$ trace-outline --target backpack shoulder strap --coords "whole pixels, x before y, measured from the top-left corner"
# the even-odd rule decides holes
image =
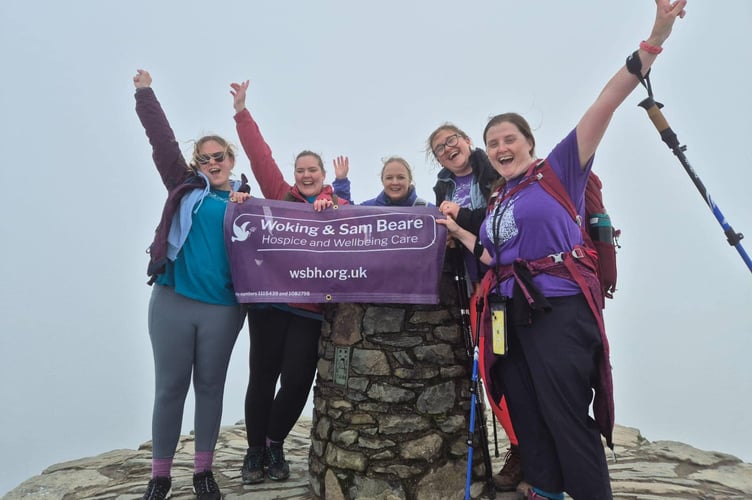
[[[490,194],[488,201],[488,210],[490,210],[496,205],[510,198],[523,189],[534,182],[539,180],[540,174],[538,174],[537,169],[541,163],[539,162],[534,162],[528,169],[520,182],[508,191],[505,183],[500,186]]]
[[[586,186],[585,197],[585,205],[588,213],[607,213],[607,210],[605,209],[602,197],[602,183],[598,176],[591,170]]]
[[[539,182],[543,189],[547,192],[562,205],[576,223],[582,228],[583,226],[581,217],[578,213],[570,196],[566,189],[546,159],[536,167],[539,177]]]

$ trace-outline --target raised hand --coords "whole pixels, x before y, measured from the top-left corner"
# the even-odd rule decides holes
[[[152,79],[148,71],[141,69],[137,69],[137,74],[133,78],[134,86],[137,88],[147,88],[151,86]]]
[[[249,80],[239,83],[230,83],[231,88],[230,92],[233,96],[233,104],[236,114],[246,108],[245,102],[247,90],[249,86]]]
[[[656,0],[656,16],[653,28],[649,39],[647,40],[649,44],[660,47],[670,35],[672,28],[677,17],[684,18],[686,13],[685,8],[688,0],[678,0],[674,1],[666,0]]]
[[[345,156],[339,156],[333,160],[334,170],[336,179],[343,179],[347,178],[349,170],[349,157]]]

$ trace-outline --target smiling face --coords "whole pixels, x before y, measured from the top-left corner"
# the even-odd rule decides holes
[[[447,127],[438,129],[432,136],[430,140],[430,146],[437,161],[445,168],[451,171],[454,175],[458,176],[467,175],[473,171],[470,164],[471,140],[457,129]]]
[[[198,169],[208,177],[211,188],[215,189],[228,191],[231,190],[230,179],[230,175],[234,165],[234,157],[228,147],[212,139],[208,139],[200,143],[197,147],[193,160]]]
[[[319,157],[312,154],[300,154],[296,160],[294,170],[295,185],[300,193],[307,198],[319,195],[323,188],[325,176],[325,172]]]
[[[513,179],[526,172],[534,158],[534,144],[531,139],[525,136],[517,125],[508,121],[501,121],[487,127],[484,137],[488,157],[495,170],[506,180]]]
[[[412,176],[407,166],[397,159],[386,162],[382,170],[381,178],[385,194],[390,200],[397,201],[407,197],[412,181]]]

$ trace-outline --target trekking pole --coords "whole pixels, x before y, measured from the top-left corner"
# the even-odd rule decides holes
[[[484,396],[485,389],[481,378],[477,376],[477,370],[479,363],[479,352],[481,321],[484,302],[483,297],[478,296],[476,300],[476,331],[475,342],[473,351],[474,367],[476,374],[474,383],[476,392],[478,395],[478,407],[482,418],[480,427],[481,441],[484,446],[484,460],[485,476],[490,499],[495,499],[496,488],[493,479],[492,467],[488,442],[488,435]],[[495,456],[499,457],[498,439],[496,428],[496,418],[492,411],[492,418],[494,425],[494,434]]]
[[[478,366],[479,356],[479,348],[475,344],[473,351],[473,365],[470,390],[471,394],[470,420],[469,425],[469,429],[467,441],[468,449],[468,459],[466,476],[465,495],[465,500],[470,500],[470,496],[472,479],[473,457],[473,445],[475,430],[476,407],[477,395]],[[486,455],[488,453],[486,449]]]
[[[493,426],[494,443],[495,447],[495,456],[496,458],[500,457],[500,454],[498,444],[497,422],[497,418],[492,418]]]
[[[709,194],[701,181],[694,171],[685,155],[686,146],[680,145],[676,134],[670,127],[660,109],[662,105],[654,101],[652,97],[648,97],[638,104],[646,110],[649,117],[660,134],[662,140],[677,157],[687,173],[690,177],[723,229],[729,244],[735,247],[751,272],[752,270],[752,261],[741,244],[741,240],[744,234],[735,232]]]
[[[472,356],[473,361],[470,388],[471,395],[470,410],[470,421],[467,441],[468,447],[468,462],[467,469],[465,499],[470,500],[470,488],[472,481],[472,470],[476,415],[482,419],[478,429],[479,444],[483,451],[485,475],[490,498],[495,498],[495,487],[493,483],[491,463],[485,418],[485,410],[483,405],[482,394],[478,389],[478,371],[479,353],[478,340],[474,342],[470,322],[470,312],[464,268],[464,261],[461,247],[456,245],[450,248],[455,281],[457,288],[461,324],[467,352],[469,357]]]

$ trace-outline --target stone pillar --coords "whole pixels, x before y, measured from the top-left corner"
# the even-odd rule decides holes
[[[470,364],[460,323],[456,289],[450,275],[444,275],[441,285],[441,304],[435,306],[396,304],[341,304],[329,306],[323,324],[317,380],[314,389],[314,408],[309,465],[312,494],[319,499],[412,499],[427,500],[463,498],[467,461],[467,436],[469,421],[469,374]]]

